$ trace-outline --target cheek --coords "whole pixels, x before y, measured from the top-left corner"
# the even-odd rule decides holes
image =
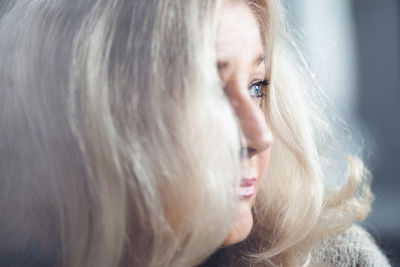
[[[267,168],[270,157],[271,149],[271,147],[263,152],[257,155],[258,165],[258,173],[257,186],[257,190],[258,188],[262,178],[264,175]]]

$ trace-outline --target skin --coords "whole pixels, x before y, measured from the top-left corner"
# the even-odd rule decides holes
[[[219,75],[226,94],[237,116],[246,139],[246,145],[241,149],[246,149],[248,153],[247,158],[243,159],[241,169],[241,177],[256,177],[257,181],[255,185],[257,192],[263,175],[267,167],[270,155],[271,146],[273,141],[272,133],[267,123],[265,116],[258,103],[260,99],[256,99],[249,94],[249,90],[255,81],[261,81],[265,79],[265,74],[264,49],[262,45],[260,31],[256,19],[248,6],[239,0],[234,2],[227,2],[223,7],[218,26],[216,49]],[[249,198],[241,200],[237,212],[236,220],[233,223],[229,233],[222,245],[227,246],[237,243],[245,239],[251,231],[253,224],[253,218],[251,210],[254,205],[256,194]]]

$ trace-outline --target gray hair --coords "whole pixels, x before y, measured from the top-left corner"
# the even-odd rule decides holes
[[[67,0],[17,0],[0,21],[0,177],[1,181],[0,196],[0,243],[1,255],[24,255],[29,251],[35,251],[28,260],[60,266],[116,266],[126,263],[135,266],[191,266],[202,261],[223,242],[233,218],[237,199],[235,187],[239,181],[239,128],[232,110],[220,86],[213,52],[216,29],[215,13],[218,5],[215,1],[179,0]]]

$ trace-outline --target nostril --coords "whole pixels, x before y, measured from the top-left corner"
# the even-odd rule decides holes
[[[263,151],[261,150],[260,150],[250,147],[244,147],[242,148],[241,149],[240,154],[242,158],[250,158],[255,155]]]
[[[241,150],[241,156],[243,157],[247,157],[249,158],[259,153],[261,153],[268,149],[272,145],[273,141],[273,139],[272,134],[266,134],[261,138],[257,138],[256,140],[248,138],[247,145],[246,147],[242,147]]]
[[[247,155],[249,158],[253,156],[258,153],[258,150],[254,148],[249,147],[248,149],[247,147]]]
[[[257,150],[257,149],[250,147],[242,147],[240,153],[240,155],[242,159],[246,158],[250,158],[259,153]]]

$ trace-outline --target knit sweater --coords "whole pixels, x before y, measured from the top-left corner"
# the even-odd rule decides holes
[[[333,238],[316,243],[312,252],[311,263],[306,266],[315,267],[389,267],[391,266],[387,259],[378,247],[369,233],[359,226],[354,225],[344,233]],[[253,266],[267,266],[262,264],[257,264],[251,265],[241,262],[241,255],[236,256],[225,250],[221,249],[218,253],[214,254],[208,261],[198,267],[225,267],[238,266],[242,267]]]
[[[371,235],[362,228],[358,226],[354,225],[346,232],[334,238],[319,243],[313,251],[312,254],[314,261],[313,265],[320,266],[355,267],[386,267],[391,265],[375,243]]]

